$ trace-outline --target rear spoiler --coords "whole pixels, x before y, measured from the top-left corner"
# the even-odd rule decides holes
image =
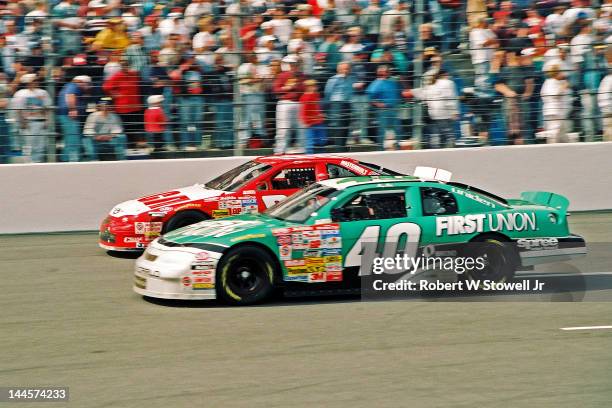
[[[526,192],[521,192],[521,199],[532,203],[550,207],[554,208],[562,212],[567,212],[569,205],[569,200],[564,196],[557,194],[549,192],[539,191],[530,191]]]

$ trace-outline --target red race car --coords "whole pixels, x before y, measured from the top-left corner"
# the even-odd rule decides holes
[[[399,173],[371,164],[344,157],[334,156],[293,156],[287,155],[260,157],[247,162],[227,172],[205,184],[199,184],[120,203],[111,210],[109,214],[101,223],[99,237],[99,245],[104,249],[112,251],[127,251],[144,249],[152,240],[164,233],[204,220],[252,212],[262,211],[312,183],[329,178],[375,175],[398,175]]]

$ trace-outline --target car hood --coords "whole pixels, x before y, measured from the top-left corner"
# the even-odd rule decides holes
[[[200,184],[181,188],[166,192],[143,197],[133,200],[123,202],[117,205],[111,210],[109,214],[114,217],[131,216],[136,215],[150,211],[164,211],[165,207],[181,205],[198,200],[216,197],[225,193],[226,191],[210,189]]]
[[[241,241],[256,240],[260,240],[272,236],[272,229],[285,228],[297,225],[297,224],[273,218],[263,214],[246,214],[225,218],[218,220],[208,220],[182,228],[176,230],[164,235],[162,239],[178,244],[187,244],[210,243],[229,246]]]

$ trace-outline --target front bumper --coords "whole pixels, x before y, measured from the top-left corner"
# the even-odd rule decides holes
[[[155,239],[160,235],[163,227],[163,223],[159,221],[155,221],[123,220],[109,216],[102,223],[99,230],[99,246],[103,249],[113,251],[142,251]]]
[[[540,264],[567,261],[579,257],[585,256],[588,252],[584,238],[578,235],[572,234],[567,237],[555,238],[533,239],[517,240],[516,242],[522,266],[531,266]]]
[[[164,299],[195,300],[216,299],[215,282],[216,266],[222,254],[217,252],[207,251],[192,247],[171,247],[159,244],[156,239],[137,260],[135,265],[133,287],[134,292],[144,296]]]

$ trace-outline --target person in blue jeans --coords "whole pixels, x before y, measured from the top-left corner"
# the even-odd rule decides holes
[[[401,91],[399,82],[395,79],[390,77],[390,68],[386,65],[380,65],[377,69],[377,79],[370,84],[366,90],[369,99],[378,122],[378,135],[377,142],[382,150],[384,150],[385,135],[387,130],[393,130],[395,137],[395,145],[397,146],[399,142],[400,132],[399,107],[401,103]]]
[[[64,146],[62,158],[63,162],[76,162],[80,161],[81,155],[82,135],[81,122],[86,114],[87,106],[84,93],[91,85],[91,78],[86,75],[80,75],[74,77],[71,82],[64,85],[58,96],[58,100],[57,117],[63,133]]]

